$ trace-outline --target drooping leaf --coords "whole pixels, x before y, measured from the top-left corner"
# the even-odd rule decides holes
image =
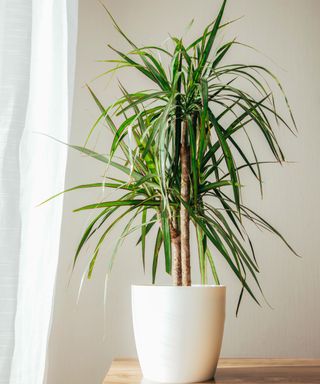
[[[142,217],[141,236],[141,240],[142,252],[142,256],[143,268],[145,272],[145,255],[146,237],[146,224],[147,214],[147,210],[145,207],[142,212]]]
[[[158,266],[158,261],[159,251],[160,251],[163,240],[163,234],[160,228],[159,227],[157,234],[154,251],[153,257],[152,270],[152,284],[154,284],[156,279],[157,268]]]

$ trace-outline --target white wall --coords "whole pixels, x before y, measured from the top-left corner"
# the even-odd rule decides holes
[[[265,294],[274,309],[264,305],[260,309],[246,296],[238,318],[234,314],[239,286],[221,261],[219,266],[223,281],[228,287],[228,312],[222,356],[273,356],[320,357],[320,265],[319,260],[320,238],[319,166],[320,120],[320,77],[319,72],[320,0],[230,0],[227,9],[227,18],[246,16],[231,27],[228,36],[236,35],[239,40],[253,45],[275,61],[238,49],[228,57],[228,62],[255,60],[272,68],[280,77],[289,97],[300,131],[297,139],[283,130],[278,133],[288,158],[296,163],[280,167],[265,167],[265,195],[262,202],[259,197],[258,190],[251,179],[245,180],[248,187],[244,194],[247,202],[272,222],[290,241],[304,258],[300,259],[293,256],[281,242],[267,234],[254,231],[253,235],[261,267],[261,279]],[[83,255],[70,281],[72,260],[80,234],[88,220],[87,214],[72,214],[71,210],[99,196],[82,191],[66,196],[62,234],[61,254],[50,348],[48,376],[50,384],[100,384],[113,356],[135,356],[130,313],[130,284],[149,282],[149,278],[143,276],[140,260],[140,249],[134,247],[134,239],[129,239],[119,253],[108,287],[107,315],[104,321],[103,300],[104,273],[106,269],[106,257],[101,258],[91,281],[85,281],[79,303],[75,304],[81,275],[90,252]],[[131,37],[140,44],[162,43],[169,33],[180,35],[193,16],[196,21],[189,36],[195,36],[214,16],[220,2],[216,0],[165,0],[159,1],[137,0],[133,1],[109,0],[108,5],[113,14]],[[83,85],[104,70],[105,66],[94,61],[113,56],[107,48],[107,42],[122,49],[126,47],[113,28],[108,18],[97,1],[80,0],[79,35],[73,126],[71,143],[82,144],[90,126],[98,113]],[[103,171],[94,161],[70,152],[67,173],[67,186],[96,181]],[[91,83],[108,105],[118,94],[115,80],[107,86],[107,80]],[[130,88],[146,86],[140,77],[124,73],[123,81]],[[159,282],[169,282],[168,277],[161,275]]]

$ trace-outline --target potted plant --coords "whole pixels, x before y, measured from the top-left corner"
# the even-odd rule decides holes
[[[246,222],[250,222],[277,235],[293,250],[277,230],[241,201],[241,175],[243,170],[248,170],[262,187],[261,165],[265,163],[283,163],[285,159],[273,127],[276,123],[294,132],[295,124],[287,99],[277,78],[267,69],[259,65],[235,64],[222,64],[225,58],[237,41],[233,40],[217,46],[216,39],[218,32],[230,23],[222,21],[226,4],[224,0],[216,19],[207,26],[200,37],[186,46],[181,38],[171,37],[172,50],[157,46],[139,47],[126,36],[107,9],[114,26],[129,44],[130,50],[127,54],[110,47],[118,56],[118,60],[105,60],[116,65],[106,73],[118,71],[124,67],[140,73],[150,81],[150,89],[130,92],[120,83],[122,97],[106,108],[89,86],[88,88],[100,111],[100,116],[90,132],[85,146],[69,146],[119,171],[122,176],[113,179],[106,173],[100,182],[77,186],[66,191],[87,188],[109,188],[122,192],[116,200],[95,202],[74,211],[95,210],[97,214],[83,234],[74,258],[75,263],[83,246],[93,236],[99,234],[88,272],[90,278],[102,244],[113,227],[119,222],[124,222],[123,232],[117,243],[116,250],[125,237],[136,229],[140,230],[138,242],[142,247],[142,264],[146,264],[146,238],[156,229],[152,262],[152,284],[155,283],[160,248],[164,250],[166,272],[172,276],[172,286],[132,286],[133,319],[138,356],[145,378],[162,382],[202,382],[214,376],[221,346],[224,324],[226,287],[220,284],[215,264],[216,257],[223,257],[241,284],[237,313],[245,291],[255,302],[260,303],[252,284],[261,292],[258,278],[259,268],[251,241],[246,229]],[[114,136],[107,156],[87,148],[87,141],[100,120],[107,124]],[[251,134],[253,130],[259,132],[272,157],[272,161],[261,161]],[[280,91],[288,109],[288,119],[278,114],[274,95],[267,81],[273,81]],[[191,256],[199,260],[201,284],[192,286],[190,260]],[[198,256],[190,255],[190,227],[195,231],[198,248]],[[215,285],[208,284],[210,271]],[[243,145],[243,137],[247,139],[248,145]],[[141,224],[136,226],[138,216]]]

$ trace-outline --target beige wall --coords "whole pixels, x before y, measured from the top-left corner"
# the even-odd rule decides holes
[[[229,62],[250,61],[255,60],[272,68],[282,80],[292,105],[300,130],[298,138],[292,137],[283,130],[278,133],[288,158],[297,163],[278,167],[265,167],[265,195],[262,202],[258,195],[258,189],[251,179],[244,179],[248,189],[244,194],[246,200],[277,227],[291,242],[302,255],[302,259],[295,258],[277,239],[257,231],[252,232],[261,266],[261,279],[265,294],[274,309],[264,305],[261,309],[246,297],[237,319],[234,314],[239,286],[221,261],[218,266],[224,282],[228,287],[228,313],[222,355],[227,356],[283,356],[320,357],[320,265],[319,260],[320,238],[319,234],[320,224],[319,176],[320,160],[319,146],[320,140],[320,55],[319,50],[320,28],[320,0],[229,0],[227,18],[246,16],[231,27],[224,38],[235,35],[242,41],[253,45],[275,61],[237,48],[229,57]],[[129,239],[121,250],[108,285],[108,296],[106,318],[104,322],[103,289],[107,253],[100,259],[93,280],[84,282],[80,301],[76,303],[81,274],[87,261],[85,252],[70,281],[72,257],[81,232],[88,220],[87,214],[72,214],[71,210],[97,197],[94,193],[81,192],[66,196],[62,233],[61,260],[59,268],[52,335],[49,348],[50,353],[48,375],[50,384],[100,384],[113,356],[135,356],[130,313],[130,283],[150,282],[148,278],[143,276],[140,260],[140,250],[134,247],[134,239]],[[113,14],[136,42],[148,44],[164,42],[168,32],[179,35],[194,16],[195,23],[190,33],[191,37],[200,32],[215,14],[219,2],[215,0],[164,0],[160,1],[136,0],[107,0]],[[91,0],[80,0],[79,35],[73,125],[71,143],[82,144],[89,127],[98,113],[83,85],[103,70],[104,65],[94,60],[111,57],[106,43],[122,48],[126,46],[114,30],[98,2]],[[67,174],[67,185],[96,181],[103,171],[96,163],[75,153],[70,153]],[[108,104],[118,93],[115,80],[107,87],[107,81],[92,84]],[[145,86],[141,78],[124,73],[124,82],[131,88]],[[161,274],[159,282],[168,282],[168,278]]]

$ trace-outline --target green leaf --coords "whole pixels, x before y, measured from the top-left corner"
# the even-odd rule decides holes
[[[224,154],[225,161],[230,174],[230,176],[232,183],[233,190],[236,206],[240,212],[240,202],[239,185],[235,162],[234,162],[233,158],[232,153],[228,145],[220,125],[217,121],[210,109],[209,111],[209,118],[213,125],[217,134],[222,150]]]
[[[198,225],[196,226],[197,238],[198,252],[200,269],[201,281],[202,284],[206,284],[206,249],[205,251],[204,246],[203,242],[204,240],[203,232],[199,226]]]
[[[81,250],[83,246],[86,242],[92,232],[93,229],[96,223],[103,217],[108,218],[114,211],[115,210],[110,210],[106,209],[103,211],[92,220],[89,225],[86,229],[78,245],[74,258],[73,265],[73,269],[75,265]]]
[[[210,251],[208,247],[206,250],[206,256],[209,262],[211,269],[215,284],[218,285],[220,285],[220,283],[216,269],[211,252]]]
[[[221,22],[225,7],[226,3],[226,0],[224,0],[220,9],[219,13],[207,40],[199,65],[195,73],[195,79],[193,80],[197,81],[201,74],[206,63],[211,50],[217,34]]]
[[[121,246],[125,239],[130,233],[130,229],[133,222],[137,216],[140,212],[140,209],[137,209],[136,211],[125,226],[123,231],[122,232],[120,237],[118,237],[118,238],[111,254],[109,265],[109,273],[111,273],[114,263],[116,255],[117,255],[120,246]]]
[[[210,66],[210,71],[214,70],[228,52],[229,50],[235,42],[235,39],[230,42],[229,42],[224,45],[217,51],[217,55],[216,57]]]
[[[162,202],[161,213],[160,212],[161,217],[161,225],[162,235],[164,246],[165,260],[166,272],[170,274],[171,274],[171,267],[172,263],[171,258],[171,243],[170,230],[168,214],[166,208],[165,210]]]
[[[99,182],[101,183],[95,183],[79,185],[71,188],[69,188],[52,196],[39,204],[38,206],[40,206],[48,202],[53,199],[66,193],[69,192],[81,189],[100,188],[108,188],[119,189],[130,190],[133,188],[129,186],[124,184],[112,183],[103,183]]]
[[[156,220],[157,218],[157,214],[154,214],[149,222],[146,226],[146,235],[148,235],[148,234],[157,221]],[[137,246],[142,240],[142,236],[140,236],[136,244]]]
[[[190,144],[190,156],[191,162],[192,180],[194,204],[195,206],[197,205],[198,193],[198,189],[199,179],[198,175],[197,156],[196,140],[195,131],[196,127],[194,125],[192,119],[188,115],[187,122],[188,120],[188,125]]]
[[[243,297],[244,289],[245,288],[242,288],[240,293],[236,309],[236,316],[238,316],[238,314],[240,307],[241,302]]]
[[[161,81],[155,76],[154,72],[147,69],[143,66],[137,62],[136,62],[130,58],[130,57],[114,48],[110,45],[108,45],[108,47],[118,54],[121,57],[133,68],[135,68],[148,78],[150,79],[157,84],[161,84]]]
[[[102,208],[110,207],[123,206],[139,206],[156,207],[160,205],[160,203],[156,201],[152,201],[147,199],[143,200],[137,200],[122,200],[108,201],[99,203],[91,204],[75,209],[74,212],[79,212],[79,211],[95,209]]]
[[[230,180],[220,180],[222,181],[217,181],[212,183],[208,183],[201,186],[200,185],[199,192],[200,193],[205,193],[212,190],[226,186],[230,186],[232,185],[232,181]]]
[[[152,268],[152,284],[154,284],[156,279],[157,268],[158,264],[158,259],[159,251],[160,251],[163,240],[163,233],[160,228],[158,230],[156,239],[155,244],[153,259]]]
[[[147,214],[147,210],[145,207],[142,212],[142,217],[141,236],[142,254],[142,255],[143,268],[145,272],[145,255],[146,237],[146,224]]]

